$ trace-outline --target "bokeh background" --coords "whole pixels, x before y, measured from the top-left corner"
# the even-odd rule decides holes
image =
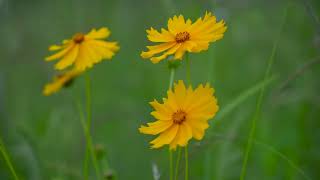
[[[249,157],[246,179],[320,179],[320,85],[319,81],[320,69],[319,63],[320,33],[319,19],[320,13],[320,0],[228,0],[53,0],[0,0],[0,133],[20,177],[27,180],[65,180],[82,179],[82,171],[85,148],[85,142],[78,111],[73,102],[74,97],[84,102],[85,78],[81,77],[74,82],[73,86],[49,97],[42,96],[42,89],[55,73],[52,64],[44,62],[44,57],[48,55],[47,47],[78,32],[86,32],[93,28],[107,26],[112,32],[111,39],[119,42],[121,49],[111,61],[103,61],[88,72],[92,79],[92,109],[93,117],[92,134],[95,144],[104,148],[106,153],[100,163],[104,168],[106,157],[116,178],[121,180],[134,179],[153,179],[153,170],[157,169],[161,175],[161,179],[168,179],[168,166],[167,149],[151,150],[148,144],[152,137],[139,134],[138,127],[145,122],[151,121],[149,101],[165,96],[169,81],[169,73],[166,62],[154,65],[149,60],[142,60],[139,55],[148,43],[146,37],[145,30],[150,27],[159,28],[166,26],[167,19],[175,14],[181,14],[194,20],[204,14],[206,10],[214,12],[218,19],[225,19],[228,29],[223,39],[211,45],[208,51],[190,56],[192,67],[191,73],[193,86],[209,81],[215,88],[221,111],[212,122],[204,140],[200,142],[192,141],[190,147],[190,180],[239,179],[245,149],[253,115],[256,109],[256,103],[268,62],[274,49],[274,63],[271,70],[272,81],[266,84],[265,95],[262,102],[261,113],[258,117],[256,134],[252,151]],[[0,162],[0,180],[8,180],[12,177],[1,155]],[[177,71],[176,79],[185,79],[185,63]],[[91,180],[96,176],[91,168]],[[180,178],[183,179],[183,163]],[[111,170],[103,169],[106,174]]]

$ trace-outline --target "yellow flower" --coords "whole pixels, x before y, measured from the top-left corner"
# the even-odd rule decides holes
[[[56,63],[55,67],[58,71],[66,68],[72,65],[74,65],[76,69],[83,71],[87,68],[91,68],[94,64],[98,63],[104,59],[111,59],[115,52],[119,50],[119,47],[116,42],[109,42],[102,40],[106,38],[110,35],[110,31],[106,28],[100,28],[99,30],[93,29],[87,34],[78,33],[74,35],[72,39],[64,40],[61,45],[53,45],[49,47],[49,51],[55,51],[60,50],[57,53],[46,58],[46,61],[50,61],[60,59],[58,63]]]
[[[152,144],[152,148],[159,148],[167,144],[170,146],[170,149],[176,149],[177,146],[186,146],[188,142],[192,137],[200,141],[204,136],[205,130],[209,127],[208,120],[214,117],[218,109],[217,101],[213,94],[215,90],[207,84],[204,87],[201,83],[194,91],[191,86],[186,88],[183,81],[179,80],[178,84],[174,84],[174,91],[170,90],[168,92],[168,98],[164,98],[162,104],[155,100],[149,104],[156,110],[150,113],[157,121],[146,124],[149,126],[141,126],[139,129],[140,132],[146,134],[155,135],[160,134],[157,138],[150,142]]]
[[[196,22],[192,23],[191,19],[185,20],[181,14],[179,17],[175,16],[168,20],[168,30],[162,28],[160,32],[152,28],[148,31],[147,29],[148,39],[153,42],[160,43],[160,44],[152,46],[147,46],[148,51],[141,53],[142,58],[150,58],[153,63],[157,63],[166,58],[170,55],[174,55],[173,58],[181,60],[185,52],[199,52],[208,49],[210,42],[214,42],[222,38],[227,28],[223,20],[217,22],[215,16],[207,12],[203,18],[199,18]]]
[[[58,75],[53,78],[53,82],[49,83],[50,84],[45,85],[43,92],[44,95],[47,96],[52,95],[52,94],[57,92],[63,87],[67,87],[74,79],[75,78],[81,74],[81,71],[75,70],[70,70],[63,74]]]

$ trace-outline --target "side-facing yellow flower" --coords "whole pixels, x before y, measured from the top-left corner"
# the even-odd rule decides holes
[[[73,69],[75,70],[71,70],[64,73],[56,76],[53,78],[53,82],[46,84],[43,91],[43,94],[46,96],[52,95],[52,94],[57,92],[63,87],[65,87],[69,85],[74,79],[75,78],[81,74],[81,71],[77,70]]]
[[[204,137],[205,131],[209,126],[207,121],[212,118],[213,118],[218,110],[217,100],[214,96],[214,89],[207,84],[204,87],[201,83],[194,91],[190,85],[187,89],[181,79],[177,84],[174,85],[174,91],[170,90],[168,92],[168,98],[164,98],[162,104],[155,100],[149,104],[156,110],[150,113],[157,121],[146,124],[149,126],[141,126],[139,129],[140,132],[146,134],[155,135],[160,134],[157,138],[150,142],[152,144],[152,148],[159,148],[167,144],[170,146],[170,149],[176,149],[177,146],[186,146],[188,142],[192,137],[199,141]]]
[[[72,39],[64,40],[61,45],[53,45],[49,47],[49,51],[55,51],[60,50],[57,53],[46,58],[46,61],[50,61],[59,59],[59,61],[55,66],[56,70],[61,70],[66,68],[72,65],[74,65],[76,69],[82,71],[88,68],[91,68],[94,64],[98,63],[104,59],[111,59],[115,53],[120,49],[116,42],[109,42],[102,40],[110,36],[110,32],[108,28],[100,28],[99,30],[93,29],[87,34],[78,33],[73,36]]]
[[[210,43],[218,40],[222,38],[227,28],[223,20],[217,22],[215,16],[207,12],[203,18],[199,18],[196,22],[192,23],[190,19],[185,20],[182,15],[173,17],[168,20],[168,30],[162,28],[160,32],[152,28],[149,30],[147,30],[147,34],[148,39],[152,42],[161,43],[153,46],[147,46],[148,51],[140,53],[143,58],[150,58],[153,63],[157,63],[166,58],[170,55],[174,55],[173,59],[177,59],[181,60],[185,52],[199,52],[208,49]]]

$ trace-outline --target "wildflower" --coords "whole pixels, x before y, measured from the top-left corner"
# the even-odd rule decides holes
[[[72,65],[77,69],[82,71],[88,68],[91,68],[94,64],[98,63],[104,59],[111,59],[115,53],[115,52],[119,50],[119,47],[116,42],[109,42],[102,40],[106,38],[110,35],[110,31],[106,28],[100,28],[99,30],[93,29],[87,34],[78,33],[73,36],[72,39],[64,40],[61,45],[53,45],[49,47],[49,51],[55,51],[59,50],[60,51],[46,58],[46,61],[50,61],[59,59],[59,62],[55,64],[55,69],[62,70]]]
[[[182,15],[173,17],[168,20],[168,30],[162,28],[160,32],[152,28],[148,31],[147,29],[148,39],[153,42],[160,43],[160,44],[152,46],[147,46],[148,51],[141,53],[142,58],[150,58],[153,63],[157,63],[171,55],[174,55],[172,59],[177,59],[181,60],[185,52],[191,52],[195,53],[203,51],[208,49],[210,42],[214,42],[222,38],[227,28],[223,20],[217,22],[215,16],[207,12],[203,18],[198,18],[196,22],[192,23],[190,19],[185,20]],[[164,54],[157,55],[161,53]]]
[[[204,87],[201,83],[194,91],[190,85],[187,89],[181,79],[177,84],[174,85],[174,91],[170,90],[168,92],[168,98],[164,98],[162,104],[155,100],[149,104],[156,110],[150,113],[157,121],[146,124],[149,126],[141,126],[139,129],[140,133],[154,135],[160,134],[157,138],[150,142],[152,144],[152,148],[159,148],[167,144],[170,146],[170,149],[176,149],[177,146],[186,146],[188,142],[192,137],[200,141],[204,136],[205,130],[209,127],[208,120],[214,117],[218,109],[217,101],[213,94],[215,90],[207,84]]]
[[[81,71],[75,70],[70,70],[65,73],[58,75],[53,78],[53,82],[49,83],[50,84],[45,85],[43,92],[44,95],[47,96],[52,95],[52,94],[57,92],[63,87],[67,87],[71,84],[74,79],[75,78],[81,74]]]

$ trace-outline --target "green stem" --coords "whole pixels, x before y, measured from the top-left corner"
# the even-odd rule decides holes
[[[86,83],[85,87],[86,91],[86,112],[87,116],[86,119],[87,119],[86,123],[85,123],[83,114],[81,112],[81,106],[79,107],[79,111],[82,115],[81,116],[83,117],[79,118],[83,120],[81,120],[82,126],[83,126],[87,144],[86,147],[85,159],[84,166],[84,175],[85,179],[88,179],[89,159],[89,155],[91,155],[97,178],[100,179],[100,170],[99,165],[97,161],[96,155],[94,151],[94,145],[92,141],[91,132],[90,134],[91,124],[91,79],[89,74],[87,74],[86,79]]]
[[[185,180],[188,180],[189,178],[189,169],[188,154],[188,145],[186,145],[185,150]]]
[[[175,172],[175,178],[173,179],[177,180],[178,178],[179,172],[178,174],[180,160],[181,158],[181,149],[182,148],[178,147],[178,156],[176,161]]]
[[[264,95],[265,89],[265,85],[263,85],[261,89],[260,93],[258,97],[256,105],[256,109],[253,117],[251,126],[250,131],[249,137],[247,143],[245,151],[245,155],[242,167],[240,178],[240,180],[244,180],[245,179],[247,166],[249,155],[251,151],[253,142],[255,138],[256,127],[257,121],[260,115],[262,102]],[[271,70],[274,60],[275,53],[278,46],[279,41],[282,30],[285,23],[286,18],[287,14],[287,8],[289,7],[286,7],[282,23],[281,24],[278,38],[275,40],[271,54],[271,55],[268,61],[268,65],[264,76],[264,82],[266,82],[269,78]]]
[[[189,59],[189,53],[186,53],[186,78],[187,84],[191,85],[191,63]]]
[[[171,90],[173,85],[175,73],[175,69],[173,68],[171,68],[170,71],[170,75],[169,86],[169,90]]]
[[[171,148],[168,148],[169,152],[169,160],[170,174],[170,180],[173,180],[173,155],[172,150],[169,149]]]
[[[20,180],[19,179],[15,170],[12,162],[11,161],[10,157],[6,150],[5,146],[1,139],[0,140],[0,151],[3,156],[4,159],[12,174],[14,179],[16,180]]]
[[[189,59],[189,53],[186,53],[186,77],[187,81],[186,79],[188,85],[191,86],[191,63]],[[189,173],[188,171],[189,167],[188,158],[188,145],[186,145],[185,150],[185,180],[188,180],[189,178]]]
[[[173,156],[172,149],[171,151],[169,146],[169,160],[170,176],[170,180],[173,180]],[[173,85],[175,73],[175,69],[173,68],[171,68],[170,71],[169,87],[169,90],[171,90]]]

